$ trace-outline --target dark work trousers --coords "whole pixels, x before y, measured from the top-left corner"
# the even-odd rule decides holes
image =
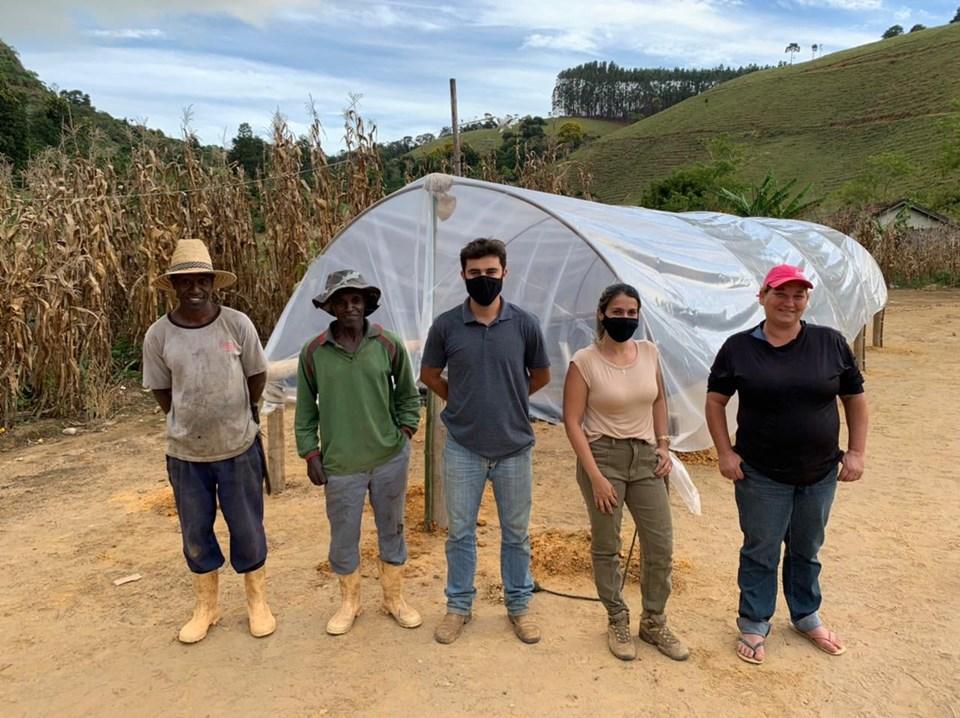
[[[248,450],[234,458],[212,462],[196,462],[182,460],[167,456],[167,468],[179,517],[183,542],[183,552],[190,570],[195,573],[205,573],[219,569],[225,560],[214,532],[214,525],[218,501],[229,530],[231,564],[238,573],[247,573],[258,569],[264,564],[267,552],[266,538],[263,523],[263,457],[259,442],[255,442]]]

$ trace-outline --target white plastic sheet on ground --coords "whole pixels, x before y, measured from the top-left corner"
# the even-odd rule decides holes
[[[538,418],[560,421],[563,380],[571,355],[594,339],[596,303],[603,288],[619,280],[636,286],[642,299],[640,334],[656,342],[660,350],[676,449],[686,452],[712,446],[703,415],[706,381],[714,357],[725,338],[762,321],[756,293],[768,268],[784,262],[801,266],[815,285],[805,319],[839,329],[850,340],[887,303],[886,285],[873,258],[856,241],[828,227],[795,220],[744,218],[705,212],[674,214],[635,207],[613,206],[469,179],[431,177],[428,192],[422,179],[392,194],[356,218],[311,265],[284,310],[265,349],[271,361],[295,358],[304,343],[325,329],[332,317],[312,306],[311,299],[321,293],[328,272],[352,267],[383,290],[381,306],[370,318],[403,337],[416,369],[432,316],[462,302],[466,296],[458,259],[461,247],[476,237],[498,237],[508,245],[508,273],[503,296],[536,315],[542,323],[552,364],[553,381],[531,399],[531,412]],[[435,305],[430,304],[428,249],[433,237],[436,244]],[[295,396],[295,371],[280,382],[288,398]]]

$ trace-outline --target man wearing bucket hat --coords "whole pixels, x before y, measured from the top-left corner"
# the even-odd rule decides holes
[[[237,281],[233,273],[214,269],[207,248],[200,239],[179,240],[168,271],[156,280],[154,285],[176,295],[177,307],[150,326],[143,345],[143,384],[152,392],[166,415],[167,437],[167,468],[181,526],[184,554],[193,578],[196,603],[192,619],[179,631],[179,640],[187,644],[201,641],[221,616],[218,600],[218,570],[225,560],[213,530],[218,502],[230,533],[230,562],[236,571],[244,575],[250,633],[259,638],[274,633],[276,622],[265,599],[265,565],[267,546],[263,523],[263,453],[258,439],[259,428],[252,409],[264,389],[267,363],[255,326],[245,314],[212,302],[212,293]]]
[[[743,538],[738,575],[740,593],[737,656],[750,664],[765,662],[765,641],[777,600],[777,570],[783,547],[783,590],[794,630],[824,653],[839,657],[846,649],[838,635],[824,625],[818,612],[821,604],[819,552],[838,482],[853,482],[863,476],[868,414],[862,376],[848,342],[837,330],[801,321],[813,284],[798,267],[784,264],[773,267],[763,280],[758,298],[766,318],[756,327],[729,337],[718,353],[709,376],[705,416],[718,453],[720,474],[733,482]],[[730,443],[725,408],[734,392],[739,398],[735,446]],[[838,397],[843,406],[848,430],[848,451],[839,449]]]
[[[335,317],[329,328],[304,346],[299,357],[295,429],[298,452],[306,461],[310,482],[325,487],[326,511],[330,525],[329,562],[340,583],[341,605],[325,627],[330,636],[348,633],[361,610],[360,535],[365,496],[369,493],[378,534],[380,582],[383,594],[383,608],[404,628],[416,628],[423,622],[419,613],[404,601],[402,573],[407,554],[404,532],[404,514],[411,439],[418,427],[420,403],[409,357],[400,338],[366,319],[378,308],[381,290],[365,281],[359,272],[347,269],[333,272],[327,277],[324,291],[313,300],[314,305]]]

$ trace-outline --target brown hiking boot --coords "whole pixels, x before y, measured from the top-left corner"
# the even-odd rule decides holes
[[[666,616],[662,614],[651,614],[645,612],[641,618],[639,633],[639,637],[646,642],[656,646],[659,651],[673,660],[681,661],[688,659],[689,651],[685,646],[671,631],[666,624]]]
[[[541,633],[540,629],[532,617],[528,614],[508,616],[515,634],[523,643],[532,644],[539,642],[541,638]]]
[[[464,625],[471,620],[471,615],[464,615],[447,612],[435,630],[434,637],[437,642],[443,644],[452,644],[460,635]]]
[[[636,660],[636,646],[630,633],[629,618],[629,613],[625,610],[608,618],[608,646],[612,654],[619,659],[626,661]]]

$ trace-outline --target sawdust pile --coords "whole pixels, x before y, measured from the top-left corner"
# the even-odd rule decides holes
[[[592,580],[592,566],[590,552],[590,534],[588,530],[568,531],[556,529],[549,529],[539,533],[531,534],[532,559],[531,564],[532,572],[538,577],[580,577]],[[674,556],[672,583],[675,591],[683,588],[686,576],[692,568],[691,561]],[[628,580],[639,582],[642,571],[642,550],[639,541],[633,549],[628,570]],[[622,537],[621,561],[625,560],[629,552],[633,535],[631,531]]]
[[[168,485],[152,491],[120,492],[111,497],[111,501],[122,505],[127,513],[151,512],[168,517],[176,517],[177,513],[172,490]]]
[[[718,456],[716,450],[712,447],[708,449],[690,452],[676,452],[678,457],[683,464],[687,466],[697,465],[712,466],[718,465]]]

